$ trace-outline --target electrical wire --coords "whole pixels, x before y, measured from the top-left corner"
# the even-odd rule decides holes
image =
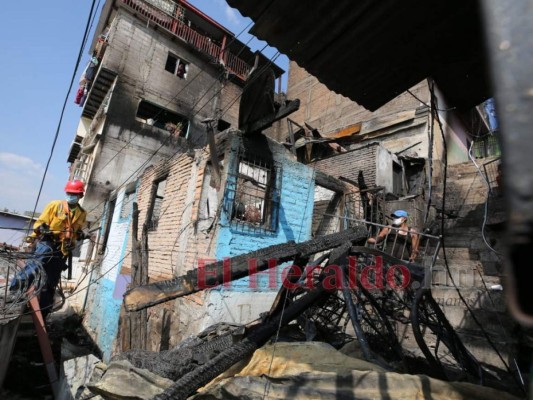
[[[432,107],[426,103],[418,97],[408,89],[405,91],[408,93],[417,100],[425,106],[425,107],[430,108]],[[450,107],[452,108],[442,109],[436,109],[436,111],[451,111],[456,109],[458,107]],[[428,81],[429,83],[429,80]]]
[[[48,158],[40,185],[37,196],[33,211],[33,216],[36,212],[48,170],[53,155],[60,131],[63,118],[67,103],[68,102],[73,85],[82,56],[86,42],[88,37],[91,24],[91,20],[93,17],[93,11],[97,0],[93,0],[92,2],[83,37],[78,54],[71,80],[66,94],[54,137],[51,148],[49,158]],[[30,231],[30,228],[27,229],[27,235]]]
[[[158,153],[166,144],[166,143],[170,138],[169,136],[166,141],[161,144],[155,151],[153,151],[149,158],[144,162],[125,179],[122,184],[118,185],[115,190],[118,190],[125,185],[130,182],[131,179],[143,170],[153,157],[155,157]],[[278,57],[280,53],[278,51],[269,61],[269,62],[262,66],[262,70],[267,70],[274,61]],[[227,107],[222,113],[221,116],[223,116],[242,95],[241,93],[235,97],[235,98]],[[108,200],[103,200],[93,207],[87,212],[89,213],[105,203]],[[198,110],[197,113],[210,102],[213,98],[219,94],[222,89],[218,90],[220,91],[214,93],[212,97],[205,103],[203,107]],[[182,150],[181,148],[166,158],[163,162],[168,160],[180,153]],[[249,82],[251,82],[259,76],[258,75]],[[206,93],[211,90],[211,86]]]
[[[489,249],[494,253],[500,256],[503,255],[497,251],[488,243],[485,230],[488,217],[488,206],[490,195],[492,190],[490,184],[487,177],[482,172],[480,168],[474,159],[472,155],[472,150],[474,142],[472,140],[468,153],[469,157],[472,162],[476,168],[479,174],[487,186],[488,190],[486,199],[484,205],[484,216],[482,225],[481,230],[482,237],[484,242],[488,249]]]
[[[439,127],[443,143],[443,157],[444,161],[443,178],[442,208],[441,219],[441,245],[446,272],[460,299],[475,323],[491,347],[495,352],[507,371],[519,385],[522,390],[525,390],[520,381],[511,370],[508,364],[504,359],[500,352],[482,325],[465,299],[457,285],[451,272],[446,253],[444,234],[445,228],[445,218],[444,220],[447,183],[447,145],[443,127],[438,112],[438,107],[436,107],[436,97],[432,86],[430,87],[431,101],[431,110],[435,115],[435,119]]]
[[[78,290],[74,291],[71,295],[72,295],[88,287],[93,283],[102,278],[103,274],[98,277],[90,282],[84,287]],[[120,260],[112,266],[109,270],[104,273],[104,275],[108,273],[127,257],[131,252],[131,251]],[[274,55],[265,66],[261,67],[265,70],[270,67],[270,65],[276,57],[280,55],[278,51],[277,55]],[[170,208],[171,203],[165,208],[160,216],[161,218],[165,212]],[[177,154],[179,153],[177,151],[175,154],[168,157],[166,161],[167,161]],[[234,99],[233,103],[241,97],[242,93]],[[132,174],[121,186],[125,184],[133,175]],[[183,229],[185,230],[190,224],[189,224]],[[102,259],[100,262],[104,261]],[[229,107],[231,107],[231,103],[230,105]],[[94,271],[94,267],[92,270]],[[180,234],[181,235],[182,231]]]
[[[169,105],[189,86],[204,72],[205,68],[206,67],[202,67],[196,75],[191,79],[187,80],[187,84],[178,91],[175,96],[171,98],[168,102],[164,104],[162,108],[165,108]],[[144,127],[139,131],[134,133],[128,142],[103,166],[95,173],[101,172],[112,160],[126,148],[129,146],[135,137],[136,137],[148,128]],[[192,108],[193,109],[205,95],[207,93],[214,87],[216,81],[224,76],[225,72],[224,70],[218,78],[214,80],[214,82],[207,90],[201,98],[196,101]],[[233,42],[237,40],[237,39],[244,31],[250,27],[252,23],[249,23],[243,30],[228,43],[222,51],[224,51],[229,48]],[[160,114],[165,111],[162,109],[156,113],[156,115],[152,118],[155,122]],[[237,58],[245,48],[244,46],[237,55]],[[249,41],[244,45],[247,46],[254,37],[251,37]]]
[[[150,157],[137,168],[121,185],[117,186],[116,190],[120,189],[124,185],[129,182],[129,180],[144,168],[149,162],[161,149],[165,147],[172,137],[169,135],[165,141],[152,153]],[[100,172],[132,142],[134,138],[147,128],[143,127],[139,132],[133,134],[129,141],[116,153],[113,156],[106,164],[96,172]],[[210,87],[205,92],[192,106],[192,110],[205,95],[210,92],[218,80],[214,80]],[[227,48],[252,24],[250,23],[236,36],[232,40],[226,47]],[[89,214],[107,201],[103,199],[103,201],[95,205],[92,209],[88,210]],[[190,82],[175,95],[166,105],[170,104],[191,82]],[[216,96],[221,92],[222,88],[220,90],[215,92],[213,96],[204,104],[204,107]],[[238,57],[245,48],[245,46],[254,38],[252,37],[239,52],[236,56]],[[199,73],[192,79],[194,80],[205,70],[201,68]],[[173,153],[169,158],[174,156],[181,151],[181,147],[177,152]],[[203,108],[202,106],[193,116],[193,119]],[[222,72],[218,78],[220,79],[224,76],[225,72]],[[154,120],[162,111],[161,109],[154,117]]]

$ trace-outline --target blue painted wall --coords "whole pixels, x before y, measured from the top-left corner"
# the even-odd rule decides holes
[[[91,286],[90,299],[88,303],[87,318],[85,322],[95,335],[94,339],[103,354],[104,362],[109,362],[113,350],[114,342],[118,333],[120,309],[123,301],[123,295],[131,277],[119,274],[126,254],[127,242],[129,238],[129,230],[131,219],[131,209],[135,196],[130,196],[125,203],[124,189],[118,194],[108,238],[106,253],[97,272],[94,272],[91,278]],[[130,211],[126,218],[121,218],[121,209],[126,206]],[[104,227],[108,210],[106,210],[101,222]]]
[[[279,208],[273,211],[276,216],[277,224],[272,230],[256,233],[252,230],[248,230],[233,226],[230,221],[231,204],[233,200],[230,190],[226,190],[224,197],[219,229],[217,237],[216,257],[219,261],[225,257],[230,257],[289,241],[302,242],[310,239],[311,231],[314,196],[314,170],[306,165],[296,162],[284,147],[275,143],[270,143],[273,153],[274,160],[281,168],[281,176],[278,180],[277,187],[281,186],[279,196]],[[280,274],[284,266],[279,266],[277,270],[277,287],[268,284],[270,273],[266,272],[257,274],[257,289],[250,288],[248,276],[232,283],[229,287],[218,289],[220,290],[244,291],[257,290],[273,290],[277,291],[281,283]],[[232,140],[228,166],[235,171],[238,165],[240,137],[236,136]],[[230,175],[226,184],[227,188],[231,189],[235,184],[234,178]]]

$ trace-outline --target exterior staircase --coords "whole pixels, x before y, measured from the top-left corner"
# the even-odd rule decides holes
[[[504,296],[506,287],[503,278],[503,225],[505,221],[504,204],[497,182],[499,158],[477,160],[478,168],[471,162],[448,166],[446,187],[444,247],[439,253],[433,272],[432,294],[461,338],[466,347],[478,360],[505,369],[504,365],[486,337],[487,334],[506,362],[514,367],[513,358],[517,351],[518,341],[517,329],[518,325],[507,310]],[[443,183],[435,188],[436,195],[433,202],[438,211],[442,213],[442,201]]]

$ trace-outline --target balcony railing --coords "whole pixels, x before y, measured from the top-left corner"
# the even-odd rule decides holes
[[[207,37],[193,29],[176,17],[150,4],[143,0],[119,0],[125,5],[139,15],[140,15],[176,36],[184,40],[198,50],[212,57],[219,62],[223,62],[228,70],[244,81],[251,68],[251,66],[244,62],[244,61],[212,41]]]

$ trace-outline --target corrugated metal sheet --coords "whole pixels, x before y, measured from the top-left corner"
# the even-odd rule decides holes
[[[425,78],[433,77],[451,105],[466,109],[478,104],[490,96],[484,53],[478,4],[475,0],[255,0],[226,0],[230,5],[256,22],[250,32],[276,48],[304,68],[332,90],[347,97],[373,111]]]

